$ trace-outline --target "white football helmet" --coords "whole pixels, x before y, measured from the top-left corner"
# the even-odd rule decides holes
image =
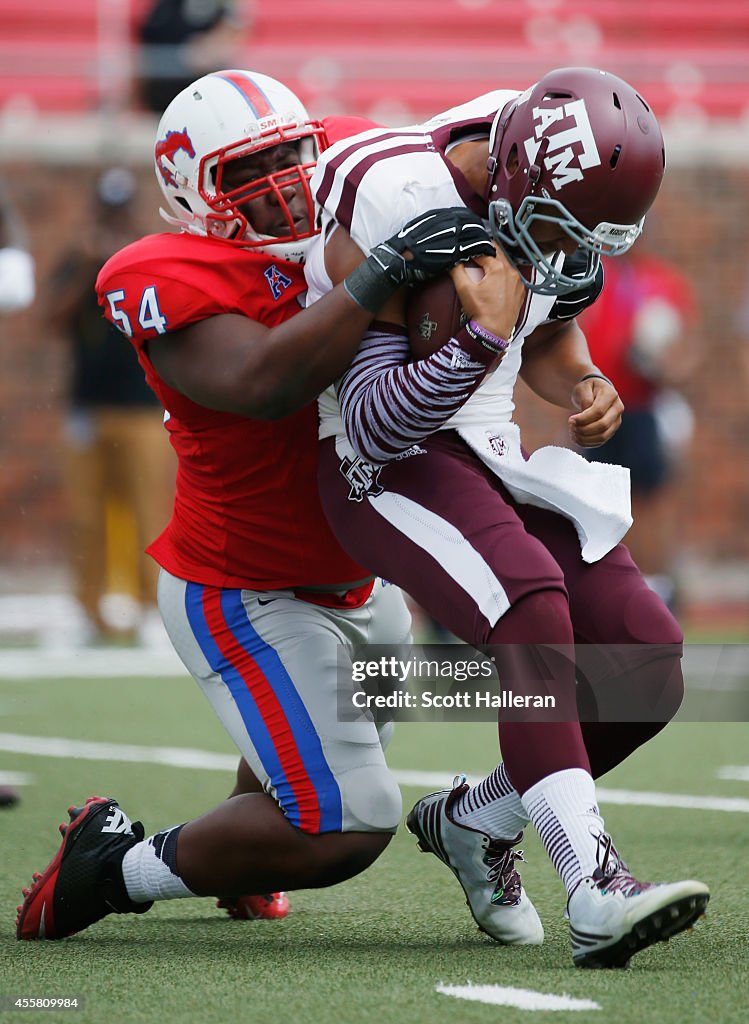
[[[217,238],[234,245],[261,250],[290,261],[301,262],[312,239],[318,232],[309,180],[319,153],[327,147],[328,141],[322,123],[310,120],[300,100],[285,85],[263,74],[241,70],[225,70],[203,76],[177,95],[167,107],[159,124],[155,146],[156,175],[170,210],[159,210],[163,218],[187,232]],[[225,165],[268,148],[298,140],[299,164],[227,191],[221,190]],[[288,233],[278,237],[260,235],[253,229],[241,207],[251,190],[253,199],[272,191],[288,222]],[[298,232],[281,190],[291,185],[302,187],[308,207],[308,230]]]

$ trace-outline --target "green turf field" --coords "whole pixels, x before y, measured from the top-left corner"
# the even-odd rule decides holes
[[[464,1024],[549,1019],[549,1013],[466,1002],[436,992],[436,985],[501,985],[595,1001],[602,1009],[553,1013],[551,1019],[633,1024],[743,1023],[749,1021],[749,882],[749,782],[719,780],[721,766],[749,764],[749,724],[677,724],[605,779],[604,788],[733,798],[744,812],[602,803],[607,825],[636,875],[652,880],[696,877],[711,885],[709,913],[692,932],[637,955],[628,971],[590,972],[571,967],[562,889],[536,838],[529,834],[523,878],[547,928],[544,947],[506,949],[491,943],[476,931],[456,881],[434,857],[419,855],[412,838],[402,830],[378,863],[365,874],[336,889],[293,894],[291,915],[283,922],[241,923],[226,920],[209,899],[161,903],[143,917],[110,917],[75,937],[56,943],[16,943],[13,921],[22,886],[47,863],[58,844],[57,826],[69,805],[94,793],[115,796],[131,816],[142,818],[148,832],[206,811],[231,789],[232,772],[110,760],[88,760],[10,753],[0,745],[0,770],[29,773],[20,806],[0,813],[0,996],[78,996],[86,1005],[77,1011],[7,1011],[2,1019],[93,1022],[252,1022],[256,1024],[332,1021],[348,1024]],[[0,681],[0,733],[123,745],[184,747],[229,754],[233,749],[190,679],[138,679]],[[389,753],[393,768],[441,772],[447,784],[456,770],[480,774],[495,764],[495,728],[490,725],[402,724]],[[430,786],[403,789],[405,809]]]

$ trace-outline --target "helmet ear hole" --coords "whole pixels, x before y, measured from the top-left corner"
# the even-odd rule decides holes
[[[175,196],[174,201],[181,205],[184,209],[191,213],[193,212],[190,205],[186,199],[181,196]]]
[[[518,144],[513,142],[512,146],[508,154],[505,166],[506,173],[511,177],[517,172],[520,164],[518,153]]]

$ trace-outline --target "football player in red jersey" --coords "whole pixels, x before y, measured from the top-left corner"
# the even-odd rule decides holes
[[[407,820],[422,850],[433,852],[457,874],[479,927],[504,943],[541,943],[544,929],[515,868],[523,828],[532,821],[566,889],[574,963],[583,966],[624,966],[634,952],[689,927],[708,903],[708,887],[692,880],[657,886],[635,880],[611,843],[597,805],[594,781],[662,729],[682,701],[681,631],[667,608],[646,584],[621,541],[630,523],[628,475],[621,467],[592,466],[567,449],[545,448],[527,457],[512,419],[518,374],[543,398],[569,410],[570,438],[583,448],[602,444],[618,429],[623,407],[615,388],[594,363],[574,317],[595,299],[602,287],[601,255],[619,256],[635,242],[663,177],[665,158],[660,126],[647,103],[628,83],[596,68],[555,69],[523,92],[499,89],[440,114],[422,125],[370,130],[323,153],[312,181],[327,242],[306,261],[310,300],[318,299],[352,266],[352,250],[364,255],[406,211],[461,202],[489,220],[494,235],[529,289],[520,314],[493,335],[470,320],[437,352],[413,363],[404,325],[408,318],[394,302],[367,336],[342,381],[321,396],[321,496],[330,521],[347,552],[405,589],[433,618],[473,647],[490,647],[499,664],[503,689],[538,696],[532,682],[542,678],[559,711],[553,722],[506,709],[498,725],[504,762],[481,784],[432,794],[417,802]],[[462,382],[456,389],[452,366],[466,344],[484,346]],[[502,357],[491,375],[479,364]],[[352,467],[361,486],[352,492]]]
[[[25,894],[16,925],[19,939],[56,939],[79,931],[111,912],[145,912],[156,899],[217,895],[233,916],[282,916],[278,891],[334,884],[365,869],[385,848],[400,819],[400,793],[383,757],[383,739],[373,722],[338,722],[339,658],[355,644],[403,641],[409,634],[410,618],[398,588],[384,586],[339,547],[322,513],[317,493],[317,414],[314,398],[348,366],[374,313],[400,287],[439,274],[462,259],[495,260],[495,249],[481,219],[461,208],[423,213],[384,242],[317,306],[305,310],[303,260],[318,231],[307,178],[328,141],[324,124],[310,120],[299,99],[281,83],[257,73],[224,70],[201,78],[171,101],[158,128],[155,169],[169,210],[163,214],[180,232],[148,236],[124,248],[103,266],[96,287],[105,313],[134,344],[149,383],[164,405],[166,428],[179,458],[174,517],[148,550],[160,565],[159,606],[172,642],[242,754],[233,797],[198,820],[149,836],[110,799],[95,796],[71,813],[58,854]],[[270,896],[239,899],[244,892]]]

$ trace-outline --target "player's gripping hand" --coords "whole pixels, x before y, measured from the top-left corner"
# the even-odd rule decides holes
[[[473,261],[480,271],[461,265],[455,267],[449,272],[470,330],[478,331],[478,340],[487,347],[504,353],[514,332],[515,325],[526,297],[526,293],[523,278],[498,246],[494,259],[480,256]]]
[[[362,307],[375,313],[398,288],[405,285],[413,285],[439,275],[459,263],[471,260],[478,256],[494,256],[495,252],[491,237],[482,220],[464,206],[429,211],[408,222],[397,234],[375,246],[366,260],[344,279],[344,286],[351,297]]]
[[[593,375],[577,382],[572,391],[572,402],[578,412],[569,417],[568,424],[571,441],[582,448],[591,448],[600,446],[616,433],[621,423],[624,406],[613,384],[606,377]]]
[[[491,237],[481,218],[465,207],[432,210],[411,221],[393,237],[375,247],[371,254],[396,285],[412,285],[439,275],[459,263],[481,256],[495,256],[495,251]],[[410,253],[410,259],[404,256],[405,251]]]

